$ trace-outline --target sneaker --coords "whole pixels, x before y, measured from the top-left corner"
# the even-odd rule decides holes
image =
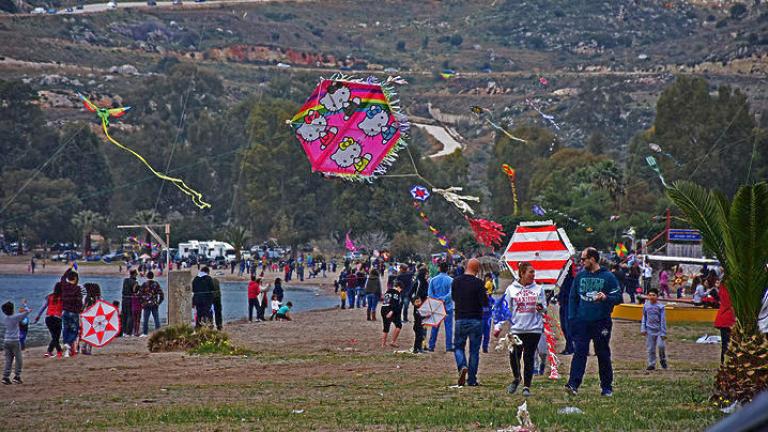
[[[661,365],[662,369],[666,370],[667,368],[668,370],[668,365],[666,361],[667,360],[661,360]]]
[[[21,378],[17,376],[15,376],[13,380],[13,383],[19,384],[23,384],[23,382]]]
[[[458,382],[457,381],[458,386],[464,386],[465,384],[468,371],[468,367],[462,367],[459,373]]]
[[[62,352],[60,351],[58,352],[57,353],[57,358],[62,358]]]
[[[66,358],[70,357],[71,349],[70,345],[66,344],[64,344],[63,349],[64,353],[64,357]]]
[[[527,397],[531,396],[531,393],[529,388],[528,387],[524,387],[522,391],[522,395],[523,397]]]
[[[517,391],[519,384],[518,382],[512,382],[507,388],[507,393],[509,394],[513,394]]]
[[[12,383],[10,379],[8,378],[3,378],[2,381],[3,384],[7,385],[11,385]]]
[[[651,365],[646,368],[647,371],[654,371],[656,369],[654,365]]]
[[[473,387],[477,387],[482,385],[478,382],[474,382],[473,383],[469,383],[466,385]]]
[[[47,351],[44,355],[44,358],[52,357],[53,356],[52,353],[48,352]]]
[[[606,397],[612,397],[613,395],[613,394],[612,390],[604,390],[601,392],[601,396]]]
[[[146,338],[147,336],[147,334],[142,334],[138,337],[142,338]]]
[[[565,387],[566,391],[573,396],[575,396],[578,394],[578,390],[570,385],[566,383]]]

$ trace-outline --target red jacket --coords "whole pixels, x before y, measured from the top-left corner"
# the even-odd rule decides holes
[[[714,323],[714,327],[719,328],[731,328],[736,323],[736,319],[729,295],[725,285],[721,283],[719,290],[720,305]]]
[[[254,281],[250,281],[248,285],[248,298],[249,300],[254,299],[258,299],[261,290],[260,287],[259,283]]]

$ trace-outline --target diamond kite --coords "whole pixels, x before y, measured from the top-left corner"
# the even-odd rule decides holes
[[[431,194],[427,188],[419,185],[416,185],[411,188],[410,192],[414,200],[417,200],[423,202],[427,201]]]
[[[516,274],[520,262],[527,261],[531,263],[536,272],[534,281],[546,290],[551,290],[562,281],[565,275],[565,271],[571,263],[571,257],[574,253],[574,249],[563,229],[558,229],[552,220],[535,222],[522,222],[517,226],[502,258],[512,271]]]
[[[446,312],[445,306],[443,301],[435,298],[430,297],[425,300],[423,304],[419,308],[419,313],[422,317],[422,325],[426,326],[435,327],[439,326],[446,317],[447,313]]]
[[[323,79],[296,115],[289,122],[307,155],[313,171],[349,179],[368,180],[385,173],[389,165],[393,163],[397,152],[406,146],[402,133],[409,128],[405,116],[400,114],[394,90],[372,77],[362,81],[337,76],[331,79]]]
[[[99,300],[80,315],[81,333],[81,340],[95,347],[102,347],[111,342],[120,330],[120,321],[117,309],[113,305],[101,300]]]

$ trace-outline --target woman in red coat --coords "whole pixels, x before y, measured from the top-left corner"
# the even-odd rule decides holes
[[[721,283],[719,289],[720,306],[717,313],[714,323],[714,326],[720,330],[721,336],[721,365],[724,361],[724,357],[727,350],[730,338],[731,329],[736,322],[736,319],[728,291],[724,283]]]

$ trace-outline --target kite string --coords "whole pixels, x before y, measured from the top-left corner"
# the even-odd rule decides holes
[[[157,171],[153,168],[145,158],[130,148],[123,145],[117,141],[109,134],[106,120],[102,120],[102,128],[108,140],[115,145],[124,150],[129,152],[137,158],[154,174],[159,178],[173,183],[180,190],[192,198],[194,204],[201,209],[209,208],[210,204],[202,200],[202,194],[191,188],[181,179],[168,176]]]
[[[59,147],[52,155],[37,168],[32,176],[16,192],[0,209],[0,214],[2,214],[29,185],[42,171],[45,167],[57,157],[59,153],[83,131],[87,125],[83,124],[73,135],[62,144]]]

